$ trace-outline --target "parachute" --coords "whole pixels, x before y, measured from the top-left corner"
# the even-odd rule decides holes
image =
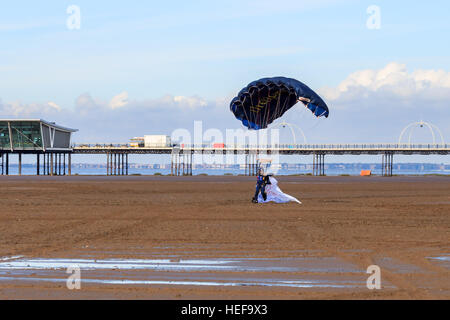
[[[329,111],[327,106],[320,96],[307,86],[298,80],[282,77],[276,77],[272,78],[265,78],[252,82],[246,87],[239,92],[238,96],[233,99],[230,104],[230,109],[237,119],[241,121],[249,129],[257,130],[267,128],[272,122],[282,116],[288,110],[300,101],[317,117],[328,117]]]

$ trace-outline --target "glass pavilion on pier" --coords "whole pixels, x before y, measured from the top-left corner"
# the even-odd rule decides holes
[[[72,151],[71,142],[72,133],[79,130],[64,127],[41,119],[0,119],[0,155],[1,175],[9,175],[9,156],[12,154],[18,154],[19,176],[22,172],[22,154],[36,154],[37,158],[37,176],[41,173],[51,175],[59,175],[66,174],[66,154],[69,162],[68,169],[68,173],[71,174],[71,155]],[[41,165],[41,157],[44,157]]]

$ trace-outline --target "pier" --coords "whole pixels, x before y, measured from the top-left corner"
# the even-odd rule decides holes
[[[106,175],[128,175],[129,163],[129,155],[155,154],[171,156],[171,174],[176,176],[193,175],[193,155],[198,154],[224,154],[244,155],[245,162],[243,173],[251,176],[256,175],[260,156],[277,154],[291,156],[312,155],[312,174],[316,176],[325,176],[325,159],[327,155],[381,155],[382,175],[387,176],[393,176],[394,155],[448,155],[450,151],[450,145],[446,144],[318,144],[281,145],[277,146],[226,146],[222,148],[216,148],[211,145],[172,146],[147,148],[143,147],[133,147],[127,144],[85,144],[81,145],[74,145],[66,150],[11,150],[0,148],[1,175],[9,175],[10,156],[17,156],[18,162],[18,174],[21,175],[22,159],[22,154],[36,154],[36,175],[71,175],[71,158],[73,154],[92,155],[104,154],[106,158]]]
[[[218,148],[213,145],[177,145],[162,147],[132,147],[127,144],[82,144],[73,146],[72,153],[77,154],[105,154],[107,159],[107,175],[128,175],[128,154],[152,154],[171,155],[171,175],[192,175],[193,169],[193,154],[240,154],[245,156],[245,162],[244,169],[245,175],[256,175],[260,155],[267,155],[274,154],[294,156],[299,155],[313,155],[313,175],[321,176],[325,175],[325,155],[381,155],[382,166],[383,170],[382,174],[386,176],[393,176],[394,155],[448,155],[450,151],[450,145],[446,144],[299,144],[293,145],[285,144],[274,146],[248,146],[226,145],[222,148]]]
[[[73,154],[87,155],[102,154],[106,155],[106,175],[129,175],[129,155],[157,154],[170,156],[171,168],[171,176],[193,175],[193,159],[195,154],[208,155],[216,154],[231,155],[243,155],[245,160],[243,172],[247,175],[252,176],[256,175],[262,157],[269,155],[299,156],[312,155],[312,174],[316,176],[325,176],[325,159],[327,155],[381,155],[382,169],[382,176],[392,176],[395,155],[448,155],[450,151],[450,144],[418,144],[404,143],[388,144],[379,143],[357,144],[289,144],[265,145],[242,145],[208,144],[196,145],[176,144],[148,147],[143,147],[126,144],[71,144],[71,135],[78,130],[68,128],[40,119],[0,119],[0,155],[1,175],[10,175],[10,156],[17,156],[18,162],[18,174],[22,175],[22,155],[27,154],[36,155],[36,175],[71,175],[72,159]]]

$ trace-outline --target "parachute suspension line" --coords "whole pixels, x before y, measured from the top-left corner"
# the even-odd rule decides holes
[[[278,116],[278,111],[281,101],[281,90],[280,88],[279,93],[276,106],[275,111],[270,120],[271,120],[272,123],[275,119],[277,119],[279,115]]]
[[[318,118],[322,117],[326,112],[325,110],[323,113],[316,117]]]
[[[308,128],[306,129],[308,130],[312,130],[319,126],[322,122],[323,121],[318,117],[313,120],[314,122],[314,124]]]
[[[247,122],[251,122],[250,121],[244,107],[242,101],[241,103],[241,107],[244,113],[245,117],[247,121]]]
[[[257,115],[259,122],[257,123],[260,123],[261,127],[264,127],[264,123],[261,121],[263,120],[262,117],[261,112],[259,112],[259,109]],[[258,92],[258,101],[260,101],[260,91],[259,87],[257,88]]]
[[[296,116],[297,114],[298,116],[298,121],[302,120],[306,113],[307,109],[305,106],[304,108],[300,108],[301,112],[298,114],[296,112]]]
[[[264,111],[264,115],[263,118],[265,122],[264,121],[264,126],[268,126],[267,125],[269,119],[268,115],[269,116],[268,105],[266,105],[266,107]],[[270,95],[270,89],[267,85],[268,95],[269,97]]]
[[[279,91],[279,95],[277,103],[274,114],[273,115],[271,121],[273,121],[279,117],[280,117],[285,106],[287,101],[289,100],[289,96],[288,94],[288,98],[285,101],[280,111],[281,100],[282,92],[282,88],[280,85]],[[288,92],[289,93],[289,89]]]
[[[315,124],[309,129],[314,129],[320,125],[322,121],[321,122],[320,117],[322,117],[326,112],[325,110],[323,113],[316,117],[315,122]]]
[[[288,95],[288,96],[285,100],[283,104],[283,106],[279,112],[278,114],[277,112],[277,118],[281,116],[282,115],[288,101],[289,101],[289,96],[291,95]],[[280,95],[281,97],[281,94]]]
[[[281,93],[281,88],[279,91],[276,108],[275,107],[275,112],[272,116],[271,120],[272,122],[278,118],[279,117],[278,110],[281,104],[281,98],[282,94]]]

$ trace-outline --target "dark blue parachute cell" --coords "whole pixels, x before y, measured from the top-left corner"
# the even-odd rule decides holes
[[[311,89],[300,81],[294,79],[282,77],[275,77],[273,78],[264,78],[253,82],[239,92],[238,96],[233,99],[230,104],[230,109],[238,120],[242,121],[243,125],[250,129],[258,130],[267,128],[271,123],[282,115],[300,100],[317,118],[323,116],[328,117],[329,113],[329,109],[323,100]]]

